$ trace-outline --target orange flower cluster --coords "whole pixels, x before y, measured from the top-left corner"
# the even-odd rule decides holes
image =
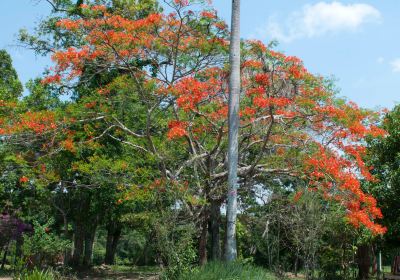
[[[169,129],[169,130],[167,134],[167,138],[171,140],[173,139],[180,138],[186,135],[187,135],[187,133],[186,129],[187,125],[185,122],[177,121],[170,121],[168,125]]]
[[[292,103],[292,100],[291,100],[287,98],[271,97],[272,98],[256,97],[253,100],[253,102],[256,107],[262,108],[271,107],[269,106],[283,107],[288,105]]]
[[[57,128],[55,121],[55,117],[54,113],[45,111],[47,112],[28,112],[23,114],[19,116],[19,120],[16,121],[4,127],[0,128],[0,134],[13,134],[25,131],[31,131],[37,134],[41,134],[48,131],[53,130]]]
[[[175,4],[179,5],[183,7],[188,6],[189,4],[189,0],[174,0]]]
[[[193,77],[189,77],[181,80],[175,85],[173,91],[176,96],[178,96],[177,101],[177,105],[185,111],[194,110],[196,106],[207,98],[212,95],[215,89],[215,85],[214,85],[209,82],[202,82],[198,80]]]
[[[22,176],[19,180],[20,183],[27,183],[29,180],[29,178],[25,176]]]
[[[202,11],[201,14],[202,17],[206,18],[213,19],[217,18],[217,16],[215,12],[216,11]]]
[[[334,153],[328,153],[325,149],[321,147],[318,152],[308,159],[306,171],[311,179],[311,184],[317,188],[322,187],[321,191],[327,199],[334,199],[347,208],[347,218],[350,223],[357,227],[364,226],[369,229],[375,234],[382,234],[386,232],[386,228],[373,222],[376,219],[382,218],[382,214],[375,199],[362,191],[360,182],[354,173],[351,172],[351,169],[357,167],[348,160]],[[373,178],[369,175],[367,179]]]

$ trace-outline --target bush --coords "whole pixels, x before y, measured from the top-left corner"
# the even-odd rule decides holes
[[[173,279],[177,279],[179,275],[192,272],[192,265],[196,262],[196,251],[193,242],[194,230],[192,225],[173,225],[159,224],[157,232],[157,248],[161,257],[163,262],[166,266],[161,279],[165,280]]]
[[[25,258],[29,259],[31,265],[40,267],[46,264],[49,265],[55,265],[62,257],[65,250],[69,249],[71,245],[70,241],[64,240],[54,233],[50,232],[50,227],[53,223],[53,220],[50,221],[44,225],[40,225],[38,222],[34,222],[34,232],[32,236],[26,235],[24,237],[24,244],[23,249]]]
[[[243,279],[256,280],[271,280],[275,279],[273,275],[264,270],[264,269],[247,264],[238,263],[238,262],[231,263],[215,262],[211,262],[206,265],[195,270],[191,272],[180,276],[177,280],[194,280],[192,279],[201,280],[239,280]]]

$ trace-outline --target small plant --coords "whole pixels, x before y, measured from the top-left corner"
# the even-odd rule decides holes
[[[58,273],[50,269],[46,270],[40,270],[36,268],[34,270],[30,271],[24,271],[18,275],[14,276],[14,280],[56,280],[60,279],[61,280],[62,278]]]

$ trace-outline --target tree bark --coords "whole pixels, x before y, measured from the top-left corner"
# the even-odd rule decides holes
[[[361,280],[365,280],[369,279],[369,270],[371,265],[370,252],[370,246],[367,244],[363,245],[362,245],[357,248],[357,257],[358,275],[358,279]]]
[[[238,180],[237,176],[238,160],[238,141],[239,119],[240,84],[240,0],[232,0],[232,16],[231,27],[230,50],[230,76],[229,87],[230,91],[229,98],[229,127],[228,160],[228,183],[227,206],[226,244],[225,247],[225,257],[227,261],[231,261],[235,260],[237,256],[236,237],[237,198]]]
[[[84,246],[85,246],[84,250],[83,265],[86,266],[91,266],[92,264],[93,248],[96,231],[97,225],[95,225],[91,227],[85,232],[85,237]]]
[[[210,224],[211,246],[211,259],[215,261],[220,259],[221,257],[220,235],[220,218],[221,220],[220,213],[220,203],[217,201],[211,201],[210,220],[211,218]]]
[[[122,231],[122,227],[113,222],[110,222],[107,226],[107,232],[106,251],[104,263],[108,265],[111,265],[115,263],[115,257],[118,243],[121,236]]]
[[[83,224],[81,222],[77,222],[75,223],[74,234],[74,246],[73,253],[71,261],[71,265],[75,266],[79,266],[81,265],[81,261],[84,249],[84,234],[85,236]]]

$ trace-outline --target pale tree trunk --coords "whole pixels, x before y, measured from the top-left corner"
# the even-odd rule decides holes
[[[240,0],[232,0],[232,16],[231,27],[230,50],[230,77],[229,86],[230,90],[229,99],[229,134],[228,157],[228,183],[227,206],[227,219],[226,234],[225,257],[227,261],[235,260],[237,256],[236,239],[235,233],[236,231],[237,204],[237,197],[238,181],[237,176],[238,154],[238,141],[239,119],[240,83]]]

